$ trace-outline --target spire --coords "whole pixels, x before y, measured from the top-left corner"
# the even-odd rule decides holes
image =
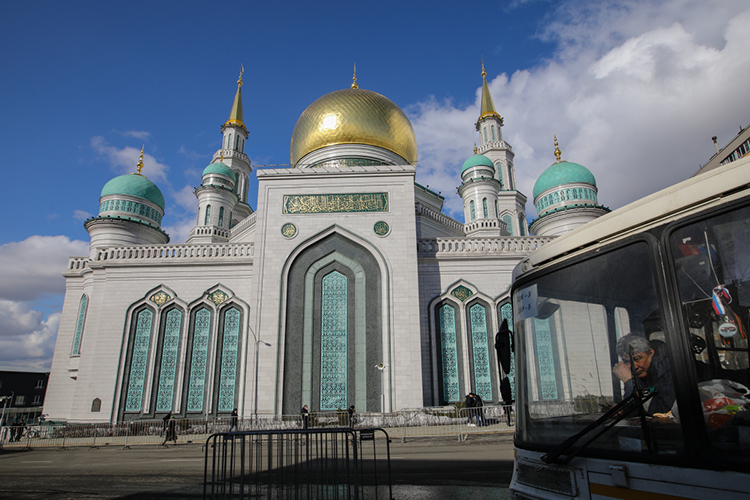
[[[141,172],[144,166],[143,162],[145,145],[143,145],[142,148],[140,155],[140,158],[137,164],[137,169],[136,174],[138,175],[142,175]]]
[[[502,126],[503,118],[496,112],[486,79],[486,72],[482,60],[482,77],[483,81],[482,88],[482,95],[481,108],[480,119],[488,115],[493,115],[499,118]]]
[[[556,163],[560,163],[562,161],[561,158],[561,151],[559,147],[558,141],[555,133],[554,137],[554,141],[555,149],[554,153],[556,158]]]
[[[351,85],[352,90],[353,89],[357,89],[359,88],[357,83],[356,70],[356,63],[354,63],[354,68],[353,81]]]
[[[241,65],[241,70],[239,78],[237,82],[238,87],[228,121],[223,125],[235,125],[240,127],[246,131],[246,129],[243,120],[243,113],[241,91],[241,86],[243,85],[242,76],[244,72],[244,66]]]

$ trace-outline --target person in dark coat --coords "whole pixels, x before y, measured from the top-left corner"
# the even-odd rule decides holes
[[[355,420],[355,407],[356,406],[352,405],[347,409],[349,424],[350,428],[354,428]]]
[[[301,416],[302,428],[304,429],[308,429],[309,421],[309,415],[308,406],[304,405],[301,410]]]
[[[230,425],[229,432],[232,432],[232,429],[237,430],[238,430],[238,411],[236,407],[232,412],[231,415],[231,421]]]
[[[167,441],[172,441],[176,444],[177,440],[176,421],[174,415],[170,415],[170,419],[169,419],[167,427],[167,431],[163,443],[162,441],[162,446],[165,446]]]
[[[468,426],[476,426],[471,422],[475,419],[476,413],[475,415],[474,409],[476,401],[473,397],[473,393],[468,393],[465,397],[464,405],[467,410],[468,418]]]
[[[161,432],[160,437],[164,435],[167,431],[168,423],[172,415],[172,413],[170,410],[163,418],[163,427]]]
[[[666,351],[666,344],[660,341],[649,342],[645,337],[634,334],[625,335],[617,342],[616,349],[621,361],[613,366],[613,372],[624,384],[624,391],[627,396],[634,390],[633,370],[636,376],[635,389],[655,388],[658,392],[646,403],[648,415],[663,414],[670,412],[675,401],[676,397],[671,370]]]
[[[472,393],[475,403],[474,405],[477,419],[477,426],[485,426],[487,425],[485,417],[483,408],[484,404],[482,398],[478,394]]]

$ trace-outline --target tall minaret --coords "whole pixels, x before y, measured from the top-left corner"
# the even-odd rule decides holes
[[[528,236],[528,230],[525,212],[526,197],[517,190],[513,161],[514,155],[511,146],[502,139],[502,128],[505,120],[496,111],[486,78],[486,72],[482,61],[482,95],[480,115],[475,125],[480,137],[478,153],[490,159],[495,167],[495,177],[502,185],[497,200],[497,217],[505,222],[508,230],[512,236]]]
[[[231,226],[244,219],[254,211],[247,203],[249,181],[249,177],[252,170],[250,160],[244,152],[245,142],[248,136],[248,132],[243,121],[243,112],[241,90],[243,84],[242,77],[245,68],[242,68],[237,83],[237,89],[229,118],[224,124],[221,129],[223,136],[222,148],[213,155],[212,163],[221,162],[230,167],[236,175],[236,184],[235,191],[239,200],[232,216]]]

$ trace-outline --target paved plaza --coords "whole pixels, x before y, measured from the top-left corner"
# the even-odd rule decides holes
[[[0,500],[170,500],[203,498],[204,450],[200,443],[179,443],[164,448],[156,445],[133,446],[127,449],[117,446],[103,446],[98,448],[74,447],[68,449],[40,448],[31,450],[11,449],[0,450]],[[463,442],[453,437],[411,439],[404,443],[394,438],[391,444],[393,495],[396,500],[444,498],[505,499],[512,472],[513,446],[511,434],[472,436]],[[384,439],[377,445],[384,450]]]

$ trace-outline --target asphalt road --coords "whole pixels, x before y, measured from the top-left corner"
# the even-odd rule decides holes
[[[151,445],[122,449],[118,447],[55,449],[38,449],[23,451],[0,450],[0,500],[167,500],[203,498],[204,452],[200,444],[178,444],[164,448]],[[512,436],[506,435],[474,436],[461,443],[454,438],[422,438],[403,443],[393,439],[391,450],[393,497],[397,500],[417,500],[439,498],[505,499],[512,473],[513,455]],[[384,450],[384,441],[377,447]]]

